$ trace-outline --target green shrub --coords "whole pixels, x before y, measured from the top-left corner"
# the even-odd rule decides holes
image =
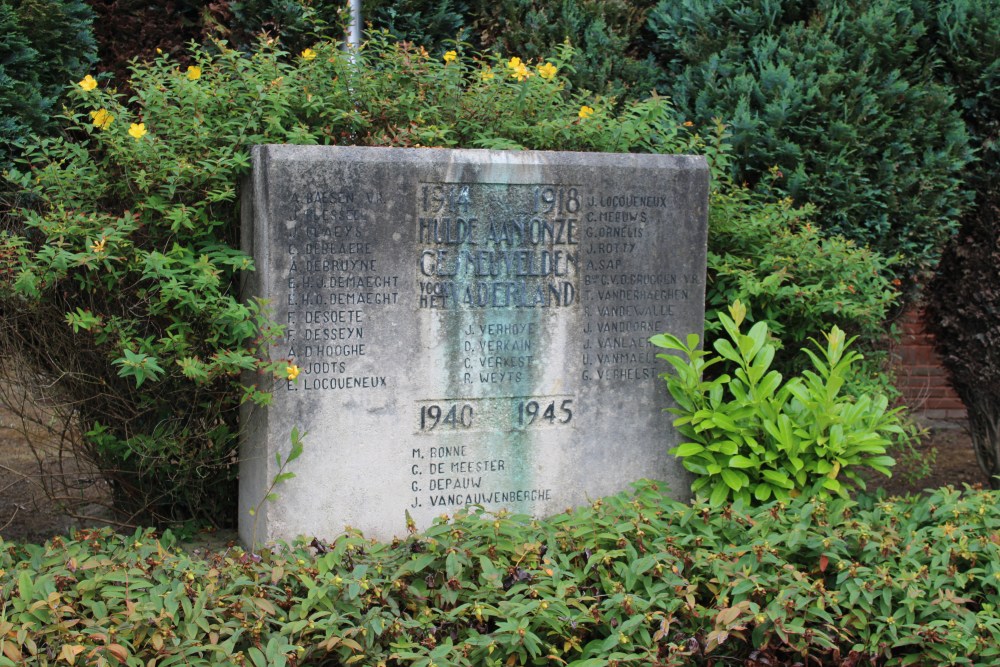
[[[995,537],[1000,524],[998,494],[940,490],[924,497],[889,501],[800,498],[755,509],[678,504],[647,482],[633,494],[613,496],[543,521],[479,511],[443,519],[427,531],[388,543],[375,543],[355,534],[252,555],[237,548],[192,557],[145,531],[129,537],[93,531],[39,545],[0,544],[0,660],[5,664],[173,664],[318,665],[322,664],[499,666],[504,665],[665,665],[714,664],[995,665],[1000,653],[1000,550]]]
[[[684,117],[703,123],[717,116],[731,125],[735,182],[780,189],[798,204],[814,203],[822,228],[878,250],[886,257],[901,256],[895,270],[910,276],[933,265],[944,242],[955,232],[958,215],[968,201],[961,171],[970,158],[968,138],[950,89],[933,80],[934,59],[926,45],[927,29],[905,0],[875,3],[852,0],[821,0],[805,2],[726,0],[716,2],[661,0],[648,19],[656,38],[654,48],[667,77],[661,90],[672,98]]]
[[[37,83],[31,80],[32,64],[37,56],[28,39],[21,30],[17,15],[10,5],[3,2],[0,6],[0,48],[5,55],[0,67],[0,166],[6,167],[11,157],[10,147],[24,138],[30,130],[30,121],[44,118],[44,109]]]
[[[600,101],[567,92],[563,78],[537,63],[430,56],[424,51],[374,38],[353,61],[333,44],[324,41],[292,57],[271,45],[249,56],[224,48],[194,51],[192,66],[180,68],[166,55],[136,68],[129,84],[135,95],[126,103],[111,87],[83,78],[70,96],[65,135],[41,141],[27,149],[24,162],[9,177],[35,204],[20,211],[14,228],[0,237],[0,340],[4,357],[25,360],[25,384],[59,387],[78,432],[84,435],[83,453],[110,477],[120,509],[158,522],[194,517],[215,521],[232,520],[235,468],[236,412],[241,399],[267,400],[253,388],[242,390],[239,377],[246,371],[283,376],[290,371],[283,362],[260,368],[254,352],[278,331],[265,327],[266,316],[256,305],[239,303],[236,286],[240,271],[253,269],[251,260],[234,248],[238,236],[237,181],[249,166],[246,147],[263,143],[343,143],[363,145],[468,147],[699,153],[714,150],[689,128],[676,124],[664,99],[628,104],[619,114]],[[554,67],[563,70],[574,52],[566,46],[551,58]]]
[[[850,336],[860,336],[866,352],[877,358],[874,350],[885,340],[885,321],[898,293],[888,279],[893,263],[876,252],[835,235],[825,235],[814,221],[816,211],[810,206],[796,208],[790,199],[779,200],[738,187],[724,187],[713,192],[709,212],[708,272],[706,302],[706,340],[710,342],[721,333],[717,315],[726,311],[728,305],[738,300],[747,305],[749,322],[765,322],[781,354],[773,366],[785,375],[800,371],[806,358],[798,353],[814,333],[838,326]]]
[[[914,12],[928,27],[930,46],[933,50],[935,77],[953,90],[956,97],[956,107],[961,113],[971,137],[971,146],[977,153],[967,172],[967,186],[980,193],[997,181],[997,166],[1000,162],[1000,20],[1000,0],[932,0],[928,2],[914,2]],[[976,213],[973,208],[965,219],[975,219]]]
[[[771,368],[775,353],[766,322],[758,322],[745,334],[740,331],[747,311],[738,300],[730,309],[730,315],[717,315],[727,335],[714,342],[715,356],[699,348],[698,335],[691,334],[685,342],[670,334],[655,335],[649,342],[676,354],[658,354],[674,368],[663,376],[676,405],[674,425],[686,441],[671,450],[696,477],[691,490],[708,497],[714,507],[735,499],[746,505],[776,498],[784,501],[799,494],[826,499],[833,493],[846,497],[851,487],[866,487],[857,472],[863,465],[890,476],[889,468],[896,462],[885,454],[894,436],[904,436],[896,410],[888,410],[888,398],[883,395],[851,397],[843,392],[861,355],[847,349],[851,343],[837,326],[827,333],[825,346],[813,340],[816,350],[805,349],[814,370],[805,370],[801,376],[786,378]],[[727,362],[734,371],[708,380],[705,370],[720,362]]]

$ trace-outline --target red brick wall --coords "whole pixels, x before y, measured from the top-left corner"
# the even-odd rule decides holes
[[[898,387],[902,393],[904,401],[916,415],[934,419],[966,419],[966,409],[948,382],[947,373],[933,347],[933,337],[925,329],[923,307],[917,304],[904,314],[900,321],[901,337],[893,352]]]

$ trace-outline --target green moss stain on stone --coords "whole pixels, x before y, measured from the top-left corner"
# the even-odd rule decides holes
[[[567,247],[565,223],[553,223],[538,212],[539,186],[501,183],[450,183],[422,186],[419,197],[418,239],[422,250],[423,303],[430,308],[440,340],[435,346],[434,383],[442,393],[437,410],[449,417],[449,424],[437,424],[433,430],[442,429],[434,440],[474,461],[503,461],[503,472],[460,474],[443,475],[457,485],[462,478],[480,486],[459,489],[474,500],[495,492],[537,490],[536,459],[543,454],[540,443],[545,410],[549,403],[541,359],[551,356],[551,331],[569,316],[561,310],[576,307],[576,252]],[[519,511],[530,511],[530,501],[500,503]],[[471,427],[455,419],[465,414],[473,415]],[[432,496],[442,489],[427,488]]]

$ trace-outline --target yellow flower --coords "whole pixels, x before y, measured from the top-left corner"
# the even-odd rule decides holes
[[[511,76],[520,82],[524,81],[532,75],[527,66],[521,63],[516,67],[511,69]]]
[[[488,68],[482,71],[481,76],[482,81],[490,81],[494,79],[495,75],[492,68]]]
[[[691,121],[685,121],[683,124],[683,126],[688,127],[693,127],[694,125],[695,124]]]
[[[312,60],[316,58],[318,54],[314,50],[310,48],[305,48],[300,54],[301,57],[306,60]]]
[[[296,379],[300,375],[300,370],[298,366],[294,364],[288,364],[286,372],[287,379],[291,381]]]
[[[92,76],[88,74],[82,80],[77,83],[84,91],[90,91],[97,87],[98,83]]]
[[[114,116],[104,108],[95,111],[91,111],[90,115],[93,121],[93,125],[102,130],[107,130],[114,119]]]
[[[132,123],[127,133],[135,139],[138,140],[147,134],[147,132],[143,123]]]
[[[201,68],[197,66],[188,66],[186,73],[187,78],[192,81],[196,80],[200,78],[202,73]]]
[[[538,67],[538,73],[541,78],[548,80],[554,78],[558,71],[558,70],[555,66],[548,62],[545,63],[545,64]]]
[[[90,249],[93,253],[99,253],[104,252],[106,243],[106,238],[102,237],[98,240],[91,244]]]
[[[594,114],[594,109],[586,105],[582,105],[578,113],[578,117],[581,119],[585,119],[588,118]]]
[[[512,70],[516,70],[524,65],[519,57],[512,57],[508,62],[507,67]]]
[[[454,50],[449,50],[443,54],[443,59],[445,63],[449,63],[454,62],[457,58],[457,52]]]

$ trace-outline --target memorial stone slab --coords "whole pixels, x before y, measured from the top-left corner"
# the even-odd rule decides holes
[[[708,170],[702,157],[590,153],[336,147],[260,146],[252,150],[253,171],[243,198],[243,245],[257,266],[244,285],[247,294],[267,299],[272,317],[286,329],[269,351],[271,359],[288,359],[302,370],[296,381],[275,380],[271,405],[244,409],[240,458],[240,537],[246,542],[313,536],[331,538],[350,526],[380,540],[406,534],[406,512],[421,529],[436,517],[471,504],[543,516],[622,490],[641,477],[664,480],[678,497],[688,497],[690,480],[668,450],[677,443],[661,373],[667,369],[647,340],[655,333],[702,334],[707,224]],[[293,426],[306,433],[304,454],[290,466],[297,477],[281,484],[254,519],[250,515],[278,471],[275,453],[287,456]]]

